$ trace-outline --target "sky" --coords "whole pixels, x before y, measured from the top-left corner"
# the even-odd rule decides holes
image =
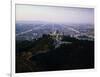
[[[16,5],[16,21],[43,21],[47,22],[60,23],[83,23],[90,24],[94,24],[94,9],[92,8],[86,8],[70,7],[65,7],[49,6],[45,6],[29,5]]]

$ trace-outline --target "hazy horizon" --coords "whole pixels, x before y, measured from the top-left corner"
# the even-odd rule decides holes
[[[46,22],[61,23],[78,23],[82,24],[80,23],[84,24],[82,23],[86,24],[84,23],[89,24],[94,24],[94,9],[92,8],[86,8],[70,7],[65,7],[49,6],[44,6],[28,5],[16,5],[16,21],[41,21]]]

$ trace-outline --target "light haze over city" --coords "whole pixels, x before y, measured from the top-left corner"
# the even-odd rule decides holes
[[[75,23],[94,24],[94,9],[92,8],[86,8],[70,7],[61,7],[49,6],[45,6],[29,5],[16,5],[16,21],[43,21],[47,22],[60,23]]]

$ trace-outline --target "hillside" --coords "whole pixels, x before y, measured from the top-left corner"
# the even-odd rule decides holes
[[[62,41],[71,42],[71,44],[61,44],[59,47],[55,48],[54,44],[54,40],[48,35],[43,35],[42,37],[37,39],[38,40],[29,40],[31,41],[26,40],[22,41],[16,40],[16,71],[17,73],[24,72],[30,72],[45,71],[62,70],[75,69],[79,69],[94,68],[94,41],[84,40],[78,40],[78,39],[67,36],[63,36],[63,37]]]

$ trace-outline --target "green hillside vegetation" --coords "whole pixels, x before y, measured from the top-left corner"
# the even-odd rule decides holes
[[[33,39],[32,41],[24,40],[25,41],[20,41],[16,40],[16,72],[18,73],[25,72],[29,72],[46,71],[59,70],[76,69],[90,68],[94,68],[94,41],[84,40],[79,40],[75,38],[72,38],[68,36],[63,36],[63,37],[62,41],[71,42],[73,43],[69,44],[62,44],[60,47],[56,48],[55,48],[54,44],[54,40],[48,35],[43,35],[42,37],[37,39],[38,40]]]

